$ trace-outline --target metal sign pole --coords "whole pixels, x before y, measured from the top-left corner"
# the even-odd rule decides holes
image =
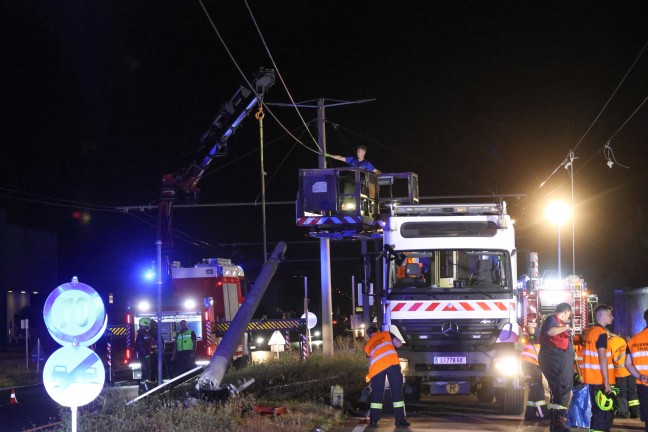
[[[28,372],[29,368],[29,353],[28,349],[29,339],[29,319],[24,319],[25,325],[24,324],[25,331],[25,335],[26,335],[25,339],[25,343],[26,363],[26,369]]]
[[[78,407],[74,406],[72,407],[71,408],[71,431],[73,432],[77,432],[77,408]]]

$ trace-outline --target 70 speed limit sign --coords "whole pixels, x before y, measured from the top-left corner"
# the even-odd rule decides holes
[[[61,285],[52,291],[45,302],[44,311],[44,320],[49,332],[56,342],[64,346],[72,346],[75,342],[82,346],[89,346],[99,340],[105,331],[107,324],[107,316],[103,302],[98,293],[90,286],[74,280],[70,283]]]

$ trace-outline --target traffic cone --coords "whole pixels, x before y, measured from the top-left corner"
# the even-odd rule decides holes
[[[15,393],[15,390],[12,389],[10,398],[9,405],[19,404],[18,403]]]

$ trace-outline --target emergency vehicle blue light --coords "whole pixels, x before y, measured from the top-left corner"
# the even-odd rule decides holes
[[[149,281],[154,279],[156,275],[155,276],[155,272],[151,270],[147,270],[144,274],[144,278]]]

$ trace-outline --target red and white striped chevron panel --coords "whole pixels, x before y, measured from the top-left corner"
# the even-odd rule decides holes
[[[453,316],[458,318],[463,317],[469,318],[474,317],[492,318],[509,317],[509,313],[515,313],[515,302],[507,300],[502,301],[484,300],[477,301],[471,300],[452,300],[450,301],[392,301],[390,305],[392,319],[406,319],[429,318],[435,317],[441,318]]]

